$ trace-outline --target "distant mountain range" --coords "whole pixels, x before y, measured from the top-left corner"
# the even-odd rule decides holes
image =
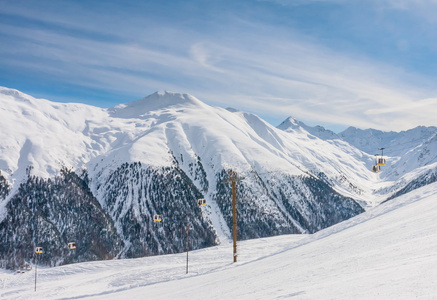
[[[430,139],[437,135],[437,127],[432,126],[428,127],[420,126],[406,131],[396,132],[386,132],[374,129],[360,129],[353,127],[349,127],[345,130],[337,134],[332,131],[321,126],[312,127],[290,117],[289,117],[276,128],[287,131],[299,130],[303,130],[323,140],[332,140],[339,139],[347,142],[360,150],[369,154],[381,154],[379,148],[385,148],[385,154],[389,156],[401,156]]]
[[[421,127],[399,133],[349,128],[338,135],[321,127],[310,127],[290,117],[276,128],[253,114],[210,106],[190,95],[166,92],[153,94],[141,100],[105,109],[74,103],[57,103],[32,97],[12,89],[0,87],[0,237],[5,242],[0,245],[1,267],[12,268],[32,260],[34,247],[38,245],[46,249],[40,261],[47,266],[88,260],[131,257],[179,252],[185,249],[185,224],[191,223],[190,247],[194,249],[214,245],[229,238],[232,226],[231,187],[225,182],[231,169],[241,177],[237,190],[239,239],[245,239],[289,233],[311,233],[349,218],[393,196],[435,181],[437,166],[437,132],[435,127]],[[386,148],[387,164],[378,175],[370,171],[379,148]],[[78,246],[74,253],[65,246],[73,240]],[[206,198],[206,207],[196,206],[199,198]],[[162,216],[162,222],[153,221],[154,213]]]

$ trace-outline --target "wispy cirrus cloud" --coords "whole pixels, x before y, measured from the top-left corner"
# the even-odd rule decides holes
[[[245,40],[231,48],[210,44],[208,56],[213,57],[217,55],[221,60],[217,62],[217,66],[226,73],[226,78],[234,84],[239,82],[239,91],[235,97],[245,98],[239,102],[247,109],[258,107],[258,111],[269,112],[277,114],[286,111],[293,115],[299,114],[302,118],[347,125],[352,124],[359,127],[375,127],[384,128],[389,108],[402,107],[414,107],[422,98],[436,91],[424,88],[420,89],[408,82],[429,80],[417,74],[410,74],[400,69],[380,62],[358,57],[339,55],[331,50],[299,38],[293,41],[277,43],[278,37],[271,37],[264,40],[264,46],[258,44],[256,54],[244,48]],[[412,122],[408,122],[402,117],[404,126],[410,126]],[[236,90],[227,85],[226,90]],[[393,119],[397,110],[393,108]],[[379,114],[376,108],[383,109]]]
[[[313,125],[320,124],[338,129],[351,125],[363,128],[369,127],[390,130],[400,130],[419,125],[435,125],[433,113],[436,89],[433,84],[436,78],[373,56],[364,47],[362,52],[346,47],[334,47],[316,35],[297,26],[270,23],[277,15],[261,18],[253,11],[254,16],[222,9],[223,16],[214,16],[215,8],[201,17],[189,14],[184,19],[179,12],[171,11],[166,15],[152,15],[157,8],[137,6],[127,9],[111,2],[101,11],[86,10],[77,3],[69,3],[70,16],[56,9],[35,14],[35,8],[28,9],[11,5],[2,10],[10,17],[0,22],[0,35],[8,42],[0,44],[0,55],[5,58],[0,64],[1,70],[10,70],[13,74],[44,78],[51,86],[67,84],[74,88],[100,91],[117,96],[97,105],[110,107],[124,101],[135,100],[157,90],[170,90],[189,93],[208,103],[225,107],[231,106],[258,114],[275,125],[290,115]],[[52,100],[80,97],[74,94],[44,96]],[[314,1],[310,3],[327,2],[340,4],[344,1]],[[183,7],[185,14],[196,8]],[[293,1],[302,4],[309,1]]]

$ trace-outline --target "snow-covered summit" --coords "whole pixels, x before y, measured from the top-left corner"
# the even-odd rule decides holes
[[[164,109],[183,107],[190,106],[200,106],[205,105],[201,101],[194,97],[188,94],[183,94],[166,91],[164,92],[156,92],[146,97],[136,101],[125,104],[120,104],[116,106],[109,109],[108,110],[113,117],[122,118],[140,118],[152,111],[158,111]]]
[[[24,100],[27,98],[29,98],[29,96],[15,89],[12,89],[0,86],[0,94],[7,96],[9,96],[13,97],[18,100],[18,99],[22,99]]]
[[[303,123],[290,116],[279,125],[278,124],[277,128],[286,131],[290,131],[294,130],[299,129],[301,128]]]
[[[327,129],[326,129],[322,126],[318,125],[314,127],[309,126],[302,122],[292,117],[288,117],[287,119],[283,121],[280,125],[277,126],[277,128],[288,132],[299,131],[304,131],[309,133],[323,140],[330,140],[337,139],[338,137],[335,133]]]

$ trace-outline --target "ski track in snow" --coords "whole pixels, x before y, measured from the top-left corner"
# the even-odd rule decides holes
[[[52,268],[38,268],[38,292],[34,292],[34,270],[21,274],[0,271],[0,299],[202,299],[281,299],[285,298],[302,299],[434,299],[437,294],[437,223],[435,219],[437,212],[437,182],[389,201],[353,218],[311,235],[289,235],[238,242],[238,263],[232,263],[232,243],[225,243],[219,246],[189,252],[189,275],[185,274],[186,253],[143,258],[82,263]]]

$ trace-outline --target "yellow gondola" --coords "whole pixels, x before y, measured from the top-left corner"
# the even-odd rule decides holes
[[[35,252],[37,254],[42,254],[43,252],[43,248],[41,247],[36,247]]]
[[[204,199],[198,199],[198,206],[205,206],[206,204],[206,200]]]
[[[384,157],[383,152],[385,148],[379,148],[380,151],[381,149],[381,157],[377,158],[377,165],[380,166],[384,166],[386,165],[386,161]]]
[[[74,250],[72,249],[76,249],[76,244],[73,242],[72,242],[68,243],[68,245],[69,249]]]
[[[377,173],[382,172],[380,170],[380,166],[379,165],[375,165],[373,166],[371,171],[375,173]]]
[[[161,215],[157,214],[155,214],[153,218],[153,219],[155,222],[159,222],[163,220],[162,219]]]
[[[377,161],[377,165],[380,166],[384,166],[386,165],[386,161],[385,159],[381,157],[382,158],[378,158]]]

